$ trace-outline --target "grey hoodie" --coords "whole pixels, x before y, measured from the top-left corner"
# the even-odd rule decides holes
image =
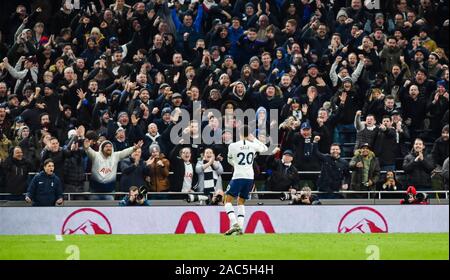
[[[118,163],[129,156],[134,152],[134,147],[131,147],[119,152],[115,152],[113,147],[113,154],[109,157],[105,157],[102,152],[104,145],[109,144],[113,145],[110,141],[106,141],[101,144],[99,148],[99,152],[95,152],[90,146],[86,151],[87,155],[91,159],[92,163],[92,180],[98,183],[105,184],[111,183],[116,181]]]

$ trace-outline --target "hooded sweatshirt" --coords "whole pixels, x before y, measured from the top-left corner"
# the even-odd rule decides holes
[[[91,189],[98,192],[110,192],[114,191],[115,187],[117,173],[118,163],[132,154],[134,150],[134,147],[131,147],[119,152],[114,152],[114,148],[111,156],[107,157],[102,153],[104,145],[109,144],[113,145],[110,141],[106,141],[101,144],[99,148],[99,152],[95,152],[90,146],[86,152],[92,163]]]
[[[257,137],[260,133],[266,135],[270,132],[268,130],[267,115],[267,110],[263,107],[259,107],[257,111],[256,110],[255,125],[254,123],[255,127],[254,128],[256,129],[255,134]],[[265,113],[265,117],[263,121],[260,121],[259,119],[259,115],[262,111],[263,112]]]
[[[281,48],[277,48],[276,52],[280,51],[282,54],[282,58],[280,59],[276,58],[273,62],[272,65],[272,69],[276,69],[275,68],[279,69],[280,72],[284,71],[288,71],[289,67],[289,64],[290,56],[286,54],[286,50],[285,49],[280,47]]]

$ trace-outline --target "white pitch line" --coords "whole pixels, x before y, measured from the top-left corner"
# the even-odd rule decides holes
[[[57,241],[63,241],[63,236],[61,235],[55,235],[56,242]]]

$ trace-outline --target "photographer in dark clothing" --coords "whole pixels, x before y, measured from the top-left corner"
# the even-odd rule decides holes
[[[428,197],[425,193],[418,193],[415,187],[413,186],[409,186],[406,192],[405,197],[403,200],[401,200],[400,204],[412,204],[427,205],[429,204]]]
[[[323,204],[319,201],[319,199],[316,195],[312,194],[311,188],[307,186],[305,186],[299,191],[292,190],[291,193],[283,194],[281,198],[282,201],[287,200],[291,200],[289,204],[292,205],[319,205]]]
[[[131,186],[129,190],[129,194],[128,195],[124,197],[124,199],[119,202],[119,206],[150,206],[150,202],[146,199],[145,194],[146,196],[147,190],[143,187],[139,188],[135,186]]]

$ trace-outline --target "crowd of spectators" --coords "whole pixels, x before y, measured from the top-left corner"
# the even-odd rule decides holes
[[[232,115],[236,109],[255,109],[258,129],[252,133],[267,144],[273,139],[267,132],[275,127],[278,132],[278,147],[272,155],[258,156],[254,169],[267,177],[265,190],[284,191],[303,188],[301,171],[321,171],[318,181],[307,182],[312,189],[328,192],[343,190],[399,190],[412,184],[419,190],[431,190],[433,179],[448,173],[449,37],[449,2],[444,0],[398,0],[374,1],[367,8],[362,0],[201,0],[197,1],[133,0],[60,1],[40,0],[17,6],[0,29],[0,191],[18,196],[32,189],[37,179],[27,174],[39,173],[50,160],[64,192],[85,192],[85,174],[89,173],[89,192],[106,193],[146,185],[151,192],[219,191],[223,189],[222,173],[233,171],[227,160],[228,145],[237,139],[235,129],[242,126]],[[182,118],[181,110],[187,110],[192,117],[196,113],[193,104],[200,101],[202,110],[216,109],[223,113],[221,117],[205,113],[200,121],[191,121],[179,134],[188,135],[189,143],[172,141],[171,134]],[[202,133],[207,129],[220,142],[209,144],[202,142]],[[401,184],[397,178],[396,170],[404,170],[407,178]],[[278,122],[271,121],[272,109],[278,110]],[[447,159],[447,172],[441,172]],[[110,199],[107,195],[94,199]]]

